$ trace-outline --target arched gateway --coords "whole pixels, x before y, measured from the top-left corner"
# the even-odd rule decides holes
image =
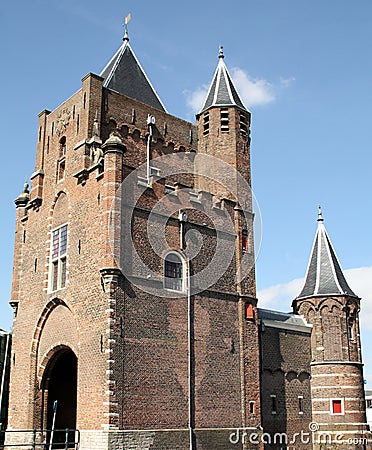
[[[41,386],[42,394],[42,408],[43,412],[42,417],[43,428],[49,430],[67,430],[65,429],[75,430],[76,426],[77,398],[77,358],[73,351],[67,347],[63,347],[57,351],[49,361],[44,373]],[[53,443],[65,443],[66,435],[66,431],[58,431],[53,434]],[[74,431],[69,432],[69,441],[74,442]],[[52,432],[48,431],[48,441],[50,441],[51,433]]]

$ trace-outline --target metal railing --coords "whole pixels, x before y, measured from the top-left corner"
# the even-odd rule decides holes
[[[55,450],[59,449],[64,450],[79,450],[80,434],[79,430],[66,428],[68,429],[60,429],[50,430],[42,430],[38,429],[28,430],[14,430],[0,431],[0,450],[10,450],[18,448],[24,450]],[[53,436],[52,442],[50,442],[50,437]]]

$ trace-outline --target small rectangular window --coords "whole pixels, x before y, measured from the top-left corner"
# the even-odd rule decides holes
[[[277,400],[276,395],[272,395],[270,396],[271,400],[271,409],[272,414],[277,414]]]
[[[336,415],[343,415],[344,413],[343,403],[343,399],[331,399],[331,414]]]

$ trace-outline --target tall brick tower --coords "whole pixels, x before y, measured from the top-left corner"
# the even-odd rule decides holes
[[[319,206],[318,226],[311,254],[304,286],[300,294],[293,302],[294,312],[305,316],[306,320],[313,326],[311,337],[311,347],[312,351],[311,372],[312,417],[315,431],[319,428],[315,438],[327,439],[332,440],[333,448],[364,448],[363,438],[367,429],[364,396],[363,369],[359,329],[360,298],[351,290],[345,278],[324,225],[321,210]],[[323,448],[320,444],[313,448]]]
[[[256,429],[260,422],[259,351],[254,268],[253,219],[250,191],[246,189],[241,205],[236,197],[243,184],[250,186],[249,129],[250,116],[240,99],[228,73],[221,53],[217,70],[196,126],[168,114],[133,52],[126,32],[121,46],[99,76],[90,73],[83,78],[81,89],[52,112],[45,110],[39,116],[36,162],[30,194],[27,185],[16,201],[17,212],[12,297],[14,319],[8,432],[7,443],[65,442],[65,434],[48,432],[51,428],[80,430],[80,450],[137,449],[169,450],[188,449],[222,450],[242,448],[242,443],[231,443],[229,437],[236,428]],[[204,285],[210,263],[220,246],[233,251],[226,267],[209,285]],[[221,165],[203,166],[203,155],[228,164],[233,170],[229,180]],[[155,235],[156,252],[148,236],[165,217],[164,240]],[[166,164],[161,164],[163,156],[168,161],[179,161],[171,174]],[[193,254],[194,242],[199,243],[200,251]],[[231,230],[223,226],[227,221],[232,224]],[[230,180],[232,184],[230,191],[225,184]]]

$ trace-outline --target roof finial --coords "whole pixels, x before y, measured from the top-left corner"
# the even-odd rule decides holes
[[[318,205],[318,217],[317,221],[319,222],[323,222],[324,221],[322,213],[322,210],[320,205]]]
[[[27,179],[24,184],[23,194],[24,193],[29,193],[29,185],[27,181]]]
[[[131,13],[128,13],[124,20],[124,25],[123,23],[124,29],[124,34],[123,41],[129,41],[128,32],[128,24],[131,18]]]
[[[223,50],[223,46],[220,46],[219,51],[219,58],[224,58]]]

